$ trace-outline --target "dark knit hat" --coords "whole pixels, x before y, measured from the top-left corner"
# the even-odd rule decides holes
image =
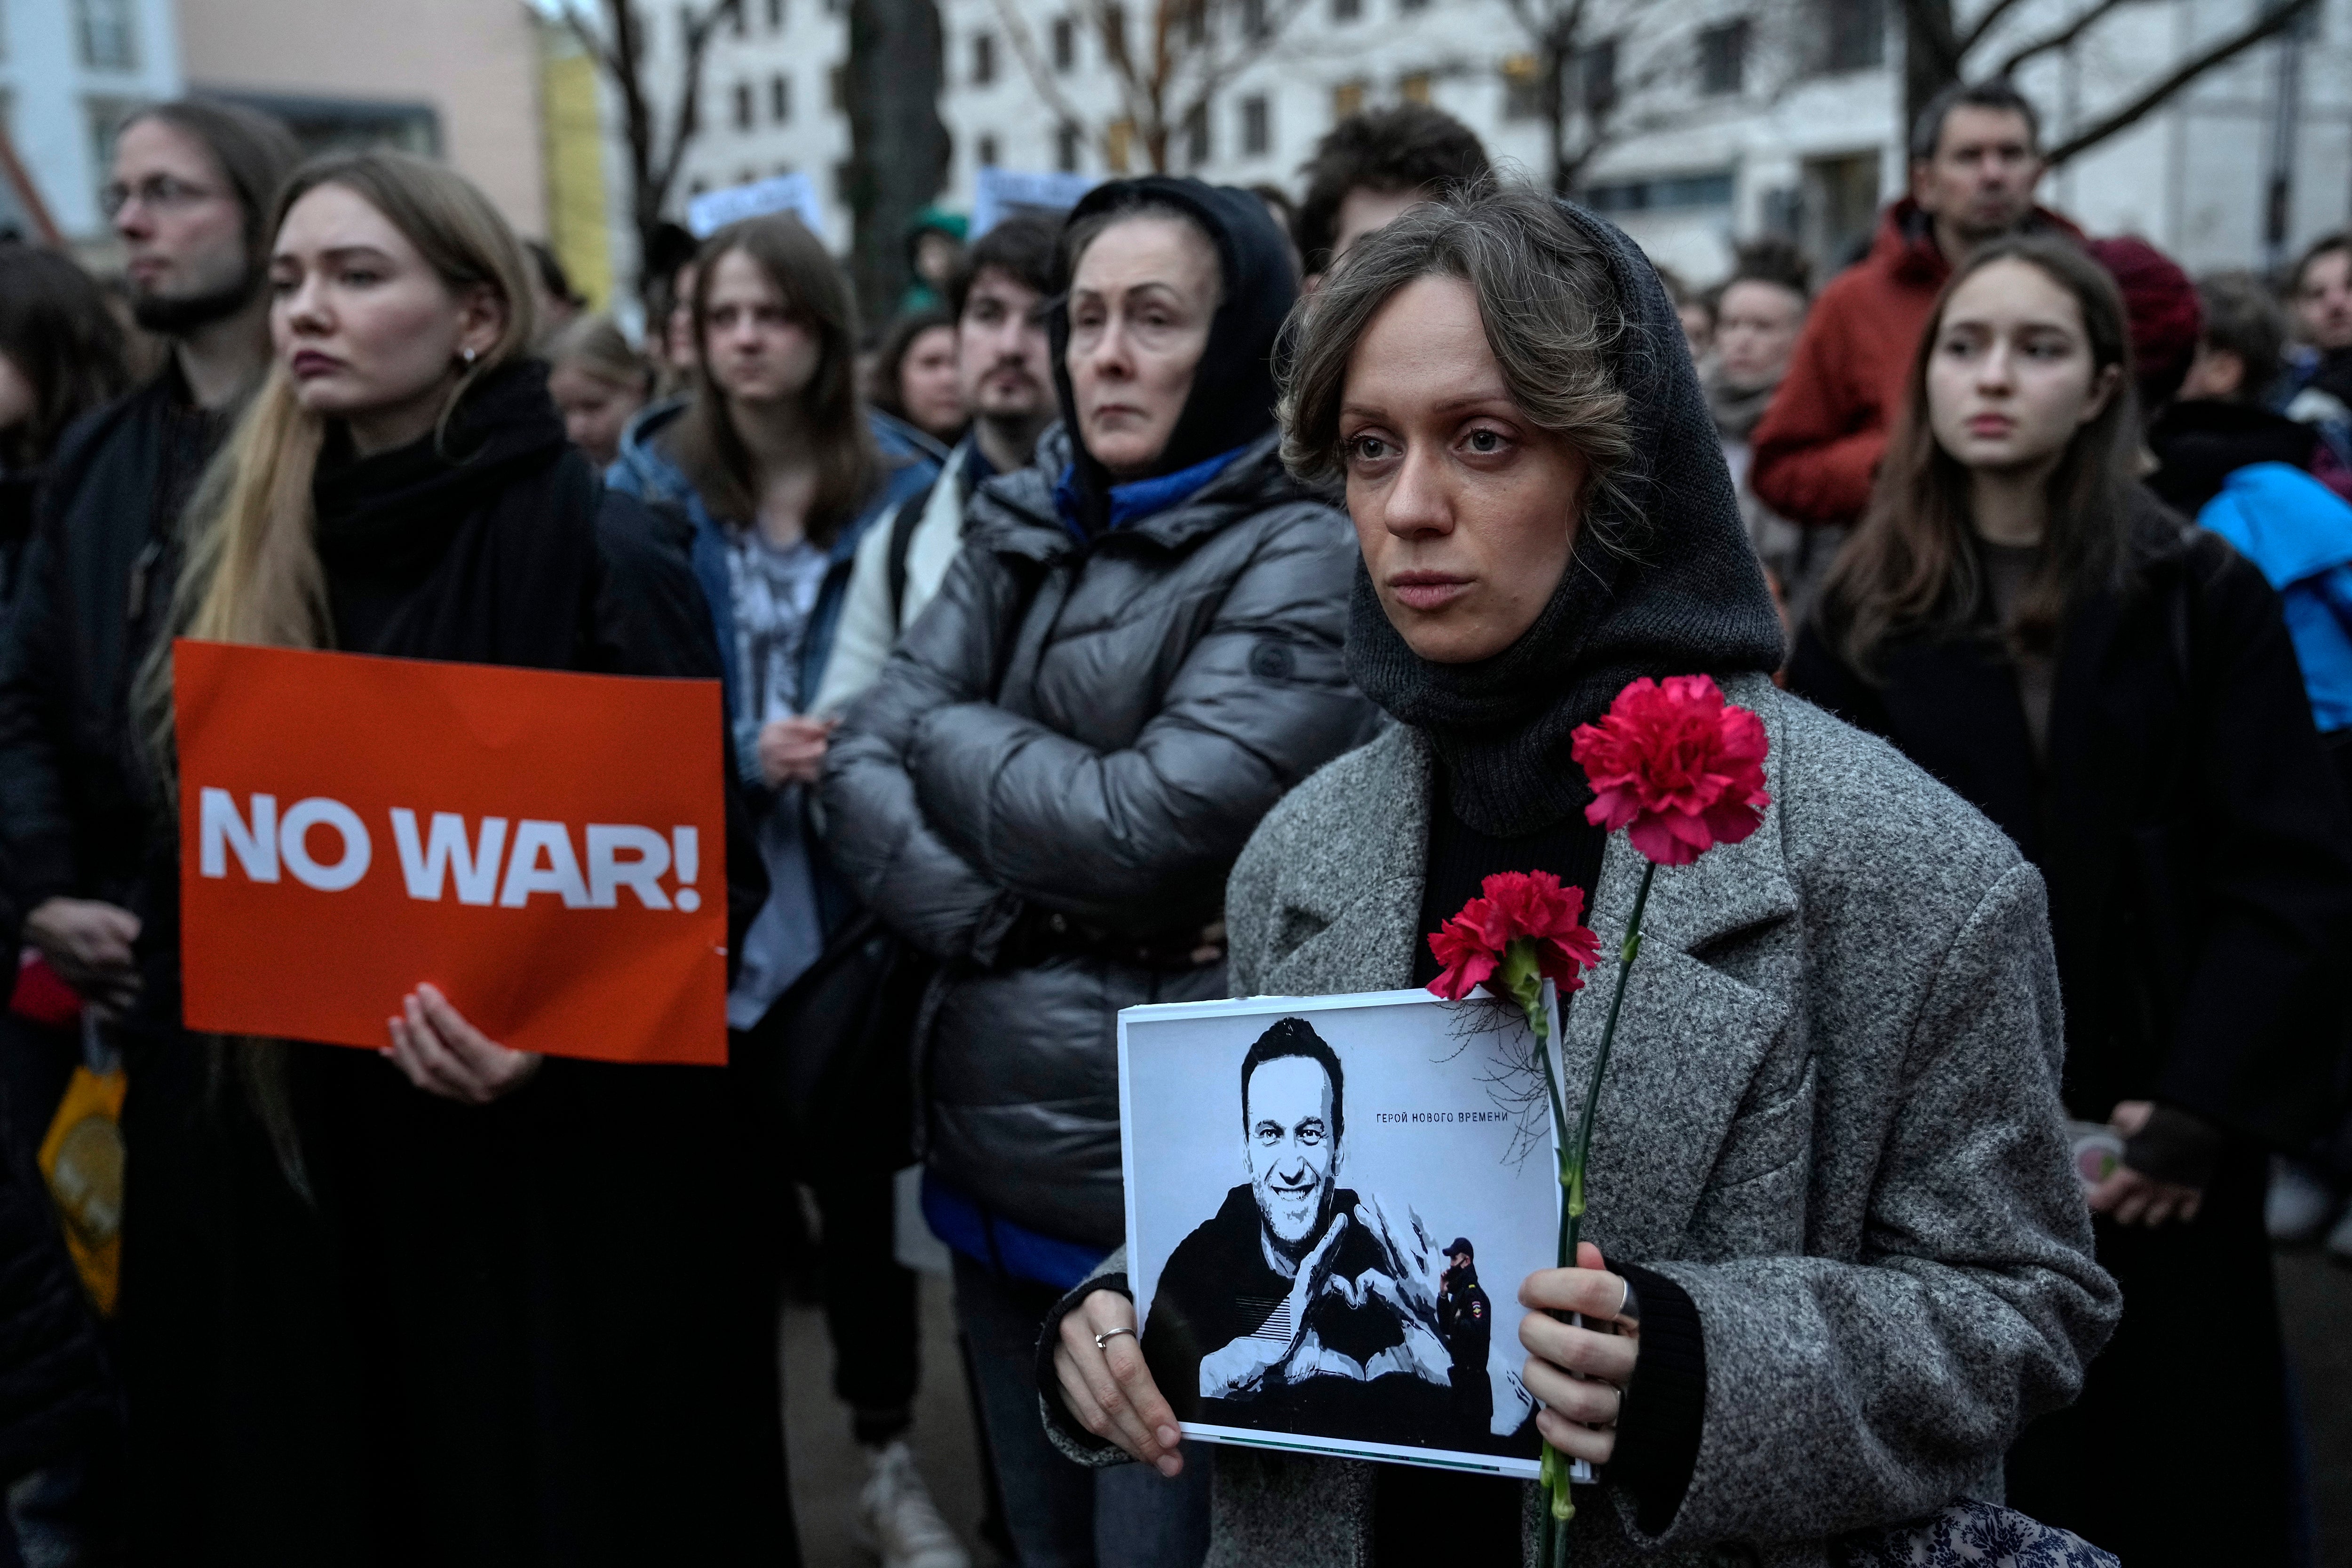
[[[2203,326],[2202,310],[2195,285],[2182,268],[2147,241],[2131,236],[2090,241],[2087,250],[2116,279],[2126,308],[2138,394],[2143,411],[2151,414],[2170,401],[2184,381],[2198,347]]]

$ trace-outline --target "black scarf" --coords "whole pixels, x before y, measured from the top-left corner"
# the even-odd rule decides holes
[[[1626,502],[1602,502],[1584,518],[1575,552],[1559,587],[1532,626],[1499,655],[1468,665],[1437,665],[1416,657],[1387,618],[1365,568],[1355,574],[1347,664],[1359,687],[1388,713],[1430,735],[1454,814],[1478,832],[1507,837],[1559,822],[1591,801],[1588,781],[1570,754],[1573,729],[1598,717],[1625,685],[1641,676],[1775,670],[1783,659],[1783,634],[1738,512],[1715,426],[1672,304],[1643,254],[1614,226],[1566,202],[1561,212],[1600,247],[1630,326],[1618,354],[1618,380],[1627,397],[1634,453],[1618,479]]]
[[[487,373],[465,395],[442,428],[400,448],[358,458],[341,426],[332,426],[312,481],[317,547],[327,579],[338,647],[349,651],[561,667],[579,637],[577,584],[587,571],[599,490],[583,460],[571,457],[562,419],[549,399],[545,364],[523,360]]]
[[[1195,218],[1215,242],[1223,292],[1182,412],[1166,447],[1144,479],[1173,473],[1247,444],[1274,428],[1276,391],[1271,360],[1277,335],[1297,295],[1288,247],[1259,197],[1247,191],[1160,174],[1097,185],[1071,211],[1071,224],[1141,196],[1179,208]],[[1071,438],[1080,516],[1089,534],[1101,532],[1108,518],[1111,477],[1083,446],[1066,362],[1069,328],[1067,293],[1055,302],[1048,319],[1053,372],[1065,429]]]

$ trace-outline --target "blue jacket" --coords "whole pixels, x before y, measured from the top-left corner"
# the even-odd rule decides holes
[[[681,510],[691,523],[690,560],[716,634],[730,724],[738,736],[736,763],[755,816],[759,849],[769,877],[770,896],[740,942],[740,961],[727,1008],[730,1027],[751,1028],[799,974],[818,958],[828,936],[855,906],[830,868],[807,817],[806,792],[797,787],[770,790],[760,776],[755,748],[756,724],[746,720],[728,559],[726,530],[657,439],[685,409],[681,402],[649,408],[631,424],[607,480],[613,489]],[[842,615],[859,541],[872,523],[933,482],[940,469],[934,444],[898,422],[869,410],[870,426],[887,468],[860,511],[831,543],[825,574],[800,654],[799,689],[810,699],[818,691]]]
[[[685,411],[683,400],[671,400],[648,408],[632,420],[606,480],[613,489],[651,502],[673,504],[684,510],[692,524],[691,559],[695,574],[709,602],[718,639],[730,717],[736,713],[740,682],[723,525],[709,510],[688,479],[656,439]],[[940,470],[940,450],[927,436],[879,411],[867,410],[868,423],[887,467],[885,477],[858,515],[834,539],[828,553],[828,571],[801,653],[800,690],[816,693],[839,622],[858,542],[871,524],[932,483]],[[746,771],[756,771],[756,760],[747,755],[739,760]]]
[[[2255,565],[2281,595],[2285,620],[2319,729],[2323,733],[2352,726],[2352,507],[2308,473],[2284,464],[2263,461],[2230,473],[2221,492],[2199,513],[2200,525],[2224,537]]]

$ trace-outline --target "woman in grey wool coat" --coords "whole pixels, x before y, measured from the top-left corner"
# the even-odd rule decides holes
[[[2058,1101],[2061,1021],[2041,878],[1980,815],[1895,753],[1773,687],[1782,643],[1670,304],[1641,252],[1608,224],[1529,191],[1496,191],[1419,207],[1361,245],[1304,310],[1285,401],[1286,459],[1302,475],[1342,477],[1361,552],[1347,647],[1350,674],[1398,723],[1289,795],[1254,836],[1228,886],[1232,987],[1237,994],[1329,994],[1426,984],[1436,969],[1425,938],[1495,871],[1548,869],[1584,889],[1609,957],[1563,1022],[1568,1081],[1588,1073],[1642,864],[1627,844],[1584,821],[1591,793],[1569,742],[1633,678],[1706,671],[1766,726],[1770,809],[1752,837],[1658,875],[1598,1116],[1581,1266],[1496,1284],[1525,1308],[1583,1312],[1598,1330],[1505,1308],[1551,1443],[1601,1468],[1570,1528],[1571,1562],[1821,1565],[1868,1555],[1899,1525],[1943,1515],[1912,1534],[2037,1527],[1963,1500],[2000,1501],[2003,1450],[2028,1418],[2070,1401],[2117,1316],[2117,1291],[2095,1263]],[[1487,1478],[1217,1448],[1212,1565],[1518,1561],[1532,1489]],[[1048,1426],[1073,1458],[1182,1467],[1173,1420],[1137,1352],[1121,1258],[1066,1297],[1040,1357]],[[2088,1560],[2079,1542],[2044,1536],[2050,1562]]]

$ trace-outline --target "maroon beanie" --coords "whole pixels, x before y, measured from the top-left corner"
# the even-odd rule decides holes
[[[2151,415],[2168,402],[2183,382],[2196,353],[2203,328],[2202,308],[2194,283],[2176,263],[2142,238],[2126,237],[2090,241],[2086,249],[2116,281],[2126,309],[2142,413]]]

